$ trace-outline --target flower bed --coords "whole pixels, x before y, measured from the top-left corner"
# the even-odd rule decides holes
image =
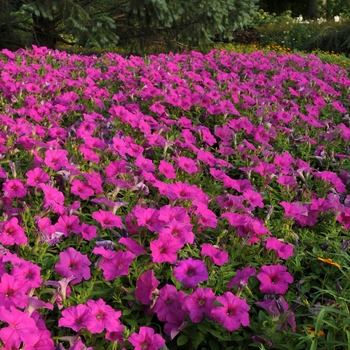
[[[0,206],[2,215],[0,226],[0,340],[4,349],[245,349],[250,346],[281,349],[321,348],[325,344],[348,344],[349,259],[346,253],[350,223],[350,180],[349,75],[346,69],[321,62],[316,56],[257,52],[248,54],[212,50],[207,56],[197,52],[153,56],[124,58],[117,54],[105,54],[100,57],[72,55],[33,46],[33,50],[0,51],[1,78],[0,141]]]

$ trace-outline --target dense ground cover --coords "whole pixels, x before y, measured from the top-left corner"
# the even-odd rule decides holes
[[[350,209],[349,182],[350,167],[349,70],[323,62],[316,56],[257,52],[249,54],[212,50],[207,56],[197,52],[141,57],[124,58],[117,54],[105,54],[100,57],[73,55],[35,47],[14,53],[4,50],[0,53],[1,78],[0,141],[1,230],[0,237],[0,337],[3,349],[164,349],[245,349],[249,346],[274,349],[347,348],[349,343],[349,259],[346,251],[349,245]]]

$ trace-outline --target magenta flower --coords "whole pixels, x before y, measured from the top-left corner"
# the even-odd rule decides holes
[[[40,168],[34,168],[34,169],[27,172],[26,174],[27,178],[27,183],[26,181],[27,186],[31,186],[38,187],[39,184],[47,182],[50,178],[49,175]]]
[[[137,256],[143,254],[147,254],[147,252],[141,245],[131,238],[129,237],[121,237],[118,242],[118,243],[122,244],[131,252]]]
[[[191,258],[184,260],[178,262],[178,266],[174,268],[174,275],[177,280],[181,282],[185,288],[192,288],[196,287],[199,282],[206,281],[209,276],[205,264],[200,260],[194,260]]]
[[[29,290],[29,285],[22,280],[17,280],[14,276],[7,274],[9,273],[4,273],[1,278],[0,287],[0,305],[5,307],[14,306],[23,308],[27,305],[25,300],[27,291]]]
[[[175,238],[169,233],[163,233],[158,239],[150,242],[150,247],[152,254],[152,261],[156,263],[160,263],[164,262],[175,263],[177,259],[177,254],[178,250],[182,248],[183,244],[179,240]]]
[[[119,319],[121,315],[121,311],[115,311],[112,307],[108,305],[101,299],[96,301],[92,300],[87,301],[87,307],[89,308],[90,312],[89,312],[91,317],[87,318],[85,322],[86,324],[86,328],[93,334],[102,333],[106,328],[110,332],[118,331],[121,325]]]
[[[9,221],[5,222],[1,230],[0,237],[0,243],[4,245],[25,244],[27,244],[27,237],[25,233],[23,228],[19,225],[18,224],[18,220],[16,217],[12,217]]]
[[[165,340],[158,334],[155,334],[153,329],[149,327],[140,327],[139,333],[133,333],[128,339],[129,342],[134,346],[134,350],[158,350],[162,348],[165,344]]]
[[[182,169],[189,174],[191,174],[195,173],[199,171],[199,169],[196,165],[195,161],[193,159],[182,156],[180,156],[178,160],[174,157],[173,158],[174,160],[178,162],[178,166]]]
[[[76,195],[80,197],[81,199],[85,200],[94,195],[94,191],[89,185],[82,181],[77,179],[74,179],[71,184],[71,193]]]
[[[195,291],[191,294],[185,297],[183,304],[182,309],[189,313],[189,316],[192,322],[196,323],[200,323],[204,315],[211,319],[211,312],[214,307],[214,302],[217,298],[211,288],[207,288],[203,289],[198,286]]]
[[[0,331],[0,337],[5,346],[10,349],[20,349],[21,342],[27,345],[33,345],[37,343],[39,339],[39,330],[36,325],[34,319],[30,318],[28,312],[24,312],[17,310],[14,306],[10,306],[10,311],[1,305],[0,310],[0,320],[9,324],[9,327],[2,327]]]
[[[229,331],[231,332],[240,328],[241,325],[246,326],[250,325],[248,310],[249,312],[250,308],[247,304],[245,299],[241,299],[235,296],[230,292],[226,292],[221,296],[217,297],[217,301],[223,305],[221,306],[216,306],[212,309],[211,314],[214,320],[218,322]]]
[[[175,179],[176,177],[175,169],[174,168],[172,164],[162,160],[161,159],[159,165],[158,170],[168,179]]]
[[[158,232],[160,236],[165,233],[169,233],[179,241],[183,245],[187,243],[192,244],[193,244],[195,236],[194,235],[192,231],[193,227],[192,225],[178,221],[175,219],[171,219],[170,221],[166,223],[163,227],[158,230]]]
[[[207,244],[202,244],[201,249],[201,256],[205,255],[209,256],[214,263],[215,264],[219,266],[221,266],[225,264],[229,259],[228,253],[224,251],[222,251],[216,248],[216,247],[206,243]]]
[[[289,244],[285,244],[283,243],[279,240],[273,237],[270,237],[266,238],[266,248],[274,250],[276,252],[277,256],[283,259],[287,259],[291,256],[293,255],[293,246]]]
[[[16,266],[18,265],[14,264],[11,272],[11,275],[15,277],[17,281],[22,281],[23,284],[27,284],[28,286],[28,290],[32,288],[36,288],[40,287],[42,283],[42,279],[40,273],[40,267],[31,262],[27,261],[22,261],[24,262],[20,265],[22,266]]]
[[[76,234],[81,232],[81,227],[79,223],[79,217],[75,215],[68,216],[66,215],[61,215],[58,220],[56,224],[54,226],[56,231],[61,232],[67,237],[71,232],[76,233]]]
[[[112,280],[119,276],[128,275],[130,265],[135,257],[135,255],[129,251],[123,252],[125,251],[120,250],[117,252],[106,249],[102,247],[97,247],[93,249],[93,253],[97,254],[101,254],[102,258],[99,262],[99,265],[103,271],[104,278],[108,281]]]
[[[227,287],[230,288],[232,288],[234,286],[238,288],[243,288],[246,286],[247,286],[249,278],[250,277],[254,276],[256,272],[256,269],[252,267],[250,265],[245,268],[241,270],[237,270],[236,275],[235,277],[231,279],[231,281],[227,283]]]
[[[92,218],[93,218],[100,223],[103,228],[112,228],[116,227],[121,229],[123,225],[121,217],[111,213],[112,212],[100,210],[99,211],[92,214]]]
[[[294,333],[296,330],[296,322],[295,317],[293,312],[289,310],[289,306],[285,300],[281,295],[277,300],[273,299],[268,299],[262,302],[254,302],[268,312],[271,317],[275,318],[276,316],[280,318],[279,319],[280,324],[278,328],[281,331],[285,330],[286,332],[288,329],[288,324],[291,328]]]
[[[69,247],[65,251],[60,253],[60,260],[55,266],[55,270],[60,276],[68,278],[74,275],[74,278],[71,283],[74,284],[81,283],[82,279],[89,280],[91,276],[89,267],[91,263],[87,257],[87,255],[84,255],[77,251],[73,248]]]
[[[56,171],[60,170],[61,167],[67,165],[68,163],[67,157],[68,153],[66,150],[58,149],[60,150],[50,150],[50,149],[46,151],[44,162],[47,166],[51,167],[52,169]]]
[[[261,283],[260,287],[261,293],[274,294],[285,294],[288,289],[288,284],[293,282],[295,280],[288,271],[287,273],[287,267],[277,264],[278,265],[262,266],[259,273],[258,273],[257,277]]]
[[[81,329],[86,328],[88,323],[90,322],[89,320],[92,316],[91,314],[91,310],[86,306],[82,304],[78,304],[80,305],[69,307],[62,311],[62,315],[63,317],[59,319],[58,326],[61,327],[65,327],[70,328],[75,331],[77,332]]]
[[[248,201],[249,203],[253,208],[258,207],[262,208],[264,207],[263,200],[262,196],[257,192],[254,191],[250,189],[247,189],[243,194],[244,199]]]
[[[57,189],[50,186],[42,183],[39,187],[41,188],[44,194],[44,208],[47,208],[51,206],[54,208],[54,211],[60,214],[63,214],[63,206],[65,197],[64,197],[63,193],[58,190]]]
[[[152,295],[153,293],[156,289],[160,282],[156,279],[154,275],[154,271],[151,269],[144,273],[140,276],[136,283],[135,295],[136,299],[140,301],[142,304],[146,305],[150,305],[152,301]]]
[[[81,229],[80,233],[83,238],[83,239],[91,241],[90,240],[97,236],[97,230],[96,226],[88,225],[84,223],[82,223]]]
[[[175,323],[178,321],[184,321],[186,313],[183,309],[182,311],[183,300],[186,294],[182,291],[177,291],[175,286],[167,284],[159,290],[159,296],[157,300],[153,309],[154,312],[157,313],[157,316],[160,321],[167,322]]]
[[[22,180],[11,180],[7,179],[3,184],[2,186],[4,193],[5,197],[10,198],[21,198],[25,196],[27,192],[27,191],[22,182]]]

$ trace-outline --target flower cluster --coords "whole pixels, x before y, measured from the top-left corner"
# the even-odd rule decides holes
[[[69,349],[89,349],[98,343],[107,349],[111,342],[126,349],[160,349],[167,343],[206,342],[205,336],[219,334],[238,346],[243,345],[231,334],[243,331],[262,307],[281,330],[297,330],[295,316],[289,305],[298,288],[289,263],[302,244],[298,235],[304,231],[319,233],[319,224],[326,222],[336,228],[331,232],[343,232],[350,228],[349,155],[346,145],[350,139],[349,118],[344,100],[348,99],[349,78],[345,69],[323,63],[317,57],[257,52],[247,55],[214,50],[205,55],[197,52],[128,58],[109,53],[101,57],[72,55],[33,46],[33,50],[21,50],[15,53],[5,50],[0,51],[0,98],[2,107],[0,117],[0,346],[5,349],[64,349],[64,342],[69,342]],[[191,327],[200,323],[203,337],[191,338]],[[341,268],[337,261],[317,257],[322,262]]]

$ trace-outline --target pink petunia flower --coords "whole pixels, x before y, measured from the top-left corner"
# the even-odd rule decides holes
[[[82,223],[81,229],[80,233],[83,238],[84,239],[89,241],[93,239],[93,238],[97,236],[97,229],[96,227],[92,225],[88,225],[84,223]]]
[[[174,168],[172,164],[162,160],[161,159],[159,165],[158,170],[168,179],[175,179],[176,177],[175,169]]]
[[[87,301],[87,306],[89,309],[91,317],[87,318],[85,322],[86,324],[86,328],[93,334],[101,333],[105,329],[110,332],[119,331],[121,325],[119,319],[121,315],[121,311],[115,311],[112,307],[108,305],[101,299],[96,301],[92,300]]]
[[[121,217],[111,213],[112,212],[100,210],[97,213],[96,211],[92,214],[92,218],[93,218],[100,223],[103,228],[112,228],[116,227],[121,229],[123,225]]]
[[[30,318],[28,312],[24,312],[17,310],[14,306],[10,306],[10,310],[0,305],[0,319],[1,321],[9,324],[9,326],[1,328],[0,333],[0,338],[4,344],[8,349],[20,349],[21,342],[27,345],[32,345],[36,344],[39,339],[39,331],[37,327],[34,319]]]
[[[163,233],[158,239],[150,242],[150,246],[152,258],[152,261],[156,263],[160,263],[164,262],[175,263],[177,259],[177,254],[178,250],[182,248],[183,244],[169,233]]]
[[[41,183],[39,187],[41,188],[44,194],[44,208],[47,208],[51,206],[53,207],[55,212],[61,214],[62,214],[64,210],[63,206],[65,197],[64,197],[63,193],[58,190],[57,189],[45,184]]]
[[[192,231],[193,227],[192,225],[186,223],[180,222],[175,219],[172,219],[164,225],[163,228],[159,229],[158,232],[160,236],[165,233],[169,233],[174,237],[182,244],[187,244],[185,243],[193,244],[195,236],[194,235]]]
[[[147,252],[142,246],[131,238],[129,237],[121,237],[118,242],[118,243],[122,244],[126,247],[127,247],[129,251],[137,256],[142,254],[146,254]]]
[[[77,234],[81,232],[81,227],[79,223],[79,217],[75,215],[68,216],[66,215],[61,215],[58,220],[56,224],[54,226],[56,231],[61,232],[67,237],[72,232]]]
[[[0,238],[0,243],[4,245],[24,244],[28,244],[27,243],[28,240],[23,228],[19,225],[18,224],[18,220],[16,217],[12,217],[9,221],[6,221],[3,225],[1,229]]]
[[[196,287],[199,282],[202,282],[207,280],[209,276],[205,264],[200,260],[194,260],[191,258],[184,260],[178,262],[178,266],[174,268],[174,275],[177,280],[181,282],[185,288],[192,288]]]
[[[23,263],[19,266],[18,267],[15,263],[11,271],[11,275],[15,277],[16,280],[21,281],[24,285],[28,285],[28,291],[32,288],[36,288],[40,287],[42,283],[42,279],[40,273],[40,267],[33,263],[29,261],[23,261]]]
[[[91,263],[87,257],[87,255],[84,255],[77,251],[73,248],[69,247],[65,251],[60,253],[60,260],[55,266],[55,270],[60,276],[68,278],[74,275],[74,278],[71,283],[74,284],[81,283],[82,279],[89,280],[91,276],[89,265],[90,267]]]
[[[140,327],[139,332],[140,333],[132,333],[128,339],[129,342],[134,346],[134,350],[158,350],[162,348],[165,344],[165,341],[159,334],[155,334],[153,329],[149,327]]]
[[[287,267],[278,264],[276,265],[262,266],[259,273],[258,273],[257,277],[261,283],[260,288],[261,293],[273,294],[285,294],[288,289],[288,284],[293,282],[295,280],[288,271],[287,273]]]
[[[58,150],[52,150],[48,149],[46,152],[45,156],[44,163],[51,168],[56,171],[60,170],[61,168],[62,167],[68,164],[68,160],[67,158],[68,152],[65,150],[60,149]]]
[[[231,332],[240,328],[241,325],[246,326],[250,325],[248,310],[249,312],[250,308],[247,304],[245,299],[241,299],[235,296],[230,292],[226,292],[221,296],[217,297],[217,301],[223,305],[221,306],[216,306],[212,309],[211,314],[214,320],[218,322],[229,331]]]
[[[246,286],[247,286],[249,278],[250,277],[254,276],[256,272],[256,269],[252,267],[250,265],[245,268],[241,270],[237,270],[236,275],[235,277],[231,279],[231,281],[227,283],[227,287],[230,288],[234,287],[234,286],[238,288],[243,288]]]
[[[17,280],[14,276],[7,274],[9,273],[4,273],[1,278],[0,285],[0,305],[8,308],[12,306],[23,308],[27,305],[25,300],[27,291],[29,290],[29,285],[22,280]]]
[[[3,183],[2,187],[4,192],[5,197],[10,198],[21,198],[25,196],[26,196],[27,190],[24,186],[22,182],[22,180],[10,180],[8,179]]]
[[[201,255],[203,256],[208,255],[214,263],[215,264],[219,266],[223,265],[228,261],[229,257],[227,252],[219,250],[215,246],[205,243],[207,244],[202,244],[201,249]]]
[[[146,305],[150,305],[152,301],[152,295],[153,293],[156,289],[160,282],[156,279],[154,275],[154,271],[151,269],[144,273],[140,276],[136,283],[135,295],[136,299],[140,301],[142,304]]]
[[[159,296],[152,310],[156,313],[159,320],[165,322],[171,322],[175,323],[178,321],[184,321],[186,313],[182,308],[183,300],[186,294],[182,291],[177,291],[175,286],[167,284],[159,290]]]
[[[293,246],[289,244],[285,244],[283,243],[279,240],[273,237],[270,237],[266,238],[266,248],[274,250],[276,252],[277,256],[283,259],[287,259],[291,256],[293,255]]]
[[[88,323],[90,322],[89,320],[92,316],[91,314],[91,310],[86,306],[82,304],[78,304],[80,305],[69,307],[62,311],[62,317],[59,319],[58,324],[59,327],[65,327],[70,328],[75,331],[77,332],[81,329],[86,328]]]
[[[128,275],[130,266],[132,262],[136,255],[128,251],[125,252],[121,250],[117,252],[111,250],[107,250],[103,247],[97,247],[93,249],[93,254],[100,254],[102,257],[98,264],[103,271],[103,275],[106,280],[110,281],[114,279],[119,276]]]
[[[191,294],[185,297],[183,304],[182,309],[189,313],[189,316],[192,322],[197,323],[201,322],[205,314],[210,320],[211,316],[211,312],[214,307],[214,302],[217,298],[211,288],[207,288],[203,289],[198,286],[195,291]]]
[[[296,322],[295,317],[293,312],[289,310],[289,305],[281,295],[277,300],[273,299],[268,299],[262,302],[254,302],[268,312],[270,316],[274,318],[278,317],[278,322],[280,323],[278,329],[280,331],[288,331],[288,324],[294,333],[296,330]]]
[[[74,179],[71,184],[71,193],[76,195],[80,197],[81,199],[85,200],[94,195],[94,191],[89,185],[82,181],[77,179]]]
[[[26,173],[27,179],[26,185],[29,186],[39,187],[39,184],[47,182],[50,178],[50,177],[43,169],[39,168],[34,168],[34,169],[29,171]]]

